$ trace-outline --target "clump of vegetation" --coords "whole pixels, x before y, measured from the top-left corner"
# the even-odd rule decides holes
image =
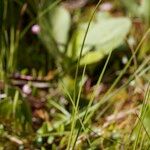
[[[121,0],[115,1],[107,0],[93,1],[85,0],[70,0],[66,1],[56,0],[2,0],[0,3],[0,85],[0,149],[39,149],[43,150],[50,149],[70,150],[87,149],[91,150],[104,149],[130,149],[136,150],[149,149],[150,145],[150,101],[150,48],[149,44],[150,36],[150,4],[149,0]]]

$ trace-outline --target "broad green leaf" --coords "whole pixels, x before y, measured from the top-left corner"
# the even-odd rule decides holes
[[[83,59],[81,59],[81,64],[86,64],[93,63],[103,58],[102,56],[103,54],[103,56],[107,54],[112,50],[116,48],[122,44],[131,27],[131,23],[130,19],[121,17],[119,18],[112,18],[101,21],[100,20],[97,22],[92,22],[92,23],[88,32],[88,34],[85,42],[85,46],[83,50],[83,54],[85,55]],[[80,51],[81,47],[85,32],[87,27],[87,23],[85,24],[81,24],[78,31],[77,44],[77,50],[76,55],[78,58]],[[97,55],[101,55],[97,57],[95,52],[90,52],[88,55],[88,51],[92,48],[92,46],[95,51],[99,51],[97,54]]]
[[[102,21],[104,22],[93,23],[90,28],[85,42],[85,45],[89,45],[97,47],[96,48],[96,50],[103,49],[106,54],[111,50],[119,46],[123,41],[125,37],[129,31],[131,24],[130,20],[127,18],[112,18],[110,19]],[[85,24],[81,26],[82,32],[85,32],[87,25],[88,24]],[[80,42],[82,42],[84,34],[79,38],[81,38]],[[80,45],[82,44],[80,43],[79,43]]]
[[[136,0],[121,0],[121,2],[125,7],[127,9],[127,13],[128,13],[132,16],[139,16],[140,14],[140,9],[138,8],[140,8],[138,4],[138,1]]]
[[[80,62],[80,65],[89,64],[96,62],[103,58],[104,54],[103,54],[99,51],[91,51],[87,53],[85,57],[84,55]],[[94,59],[93,60],[93,58],[94,58]]]
[[[50,53],[51,51],[52,56],[57,57],[58,55],[57,47],[58,49],[63,52],[65,47],[64,46],[66,43],[68,39],[68,34],[70,29],[71,21],[71,17],[69,13],[65,8],[61,6],[58,6],[56,7],[45,15],[39,19],[39,24],[41,28],[41,30],[39,36],[39,37],[43,43],[49,51]]]
[[[65,8],[61,7],[56,7],[58,8],[55,8],[51,15],[52,28],[52,32],[55,39],[59,44],[66,44],[68,37],[68,33],[70,28],[71,22],[71,17],[69,13]]]
[[[145,20],[145,21],[149,26],[150,24],[150,0],[143,0],[141,5],[140,8],[141,14]]]

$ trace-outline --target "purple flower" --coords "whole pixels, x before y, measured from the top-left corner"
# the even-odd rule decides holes
[[[111,3],[107,2],[104,3],[100,5],[100,10],[103,11],[111,11],[113,7]]]
[[[33,25],[31,29],[32,33],[37,35],[38,33],[39,35],[40,30],[40,26],[38,24],[34,24],[36,25]]]
[[[23,93],[28,94],[26,95],[31,94],[32,90],[30,86],[27,84],[25,84],[22,89]]]

